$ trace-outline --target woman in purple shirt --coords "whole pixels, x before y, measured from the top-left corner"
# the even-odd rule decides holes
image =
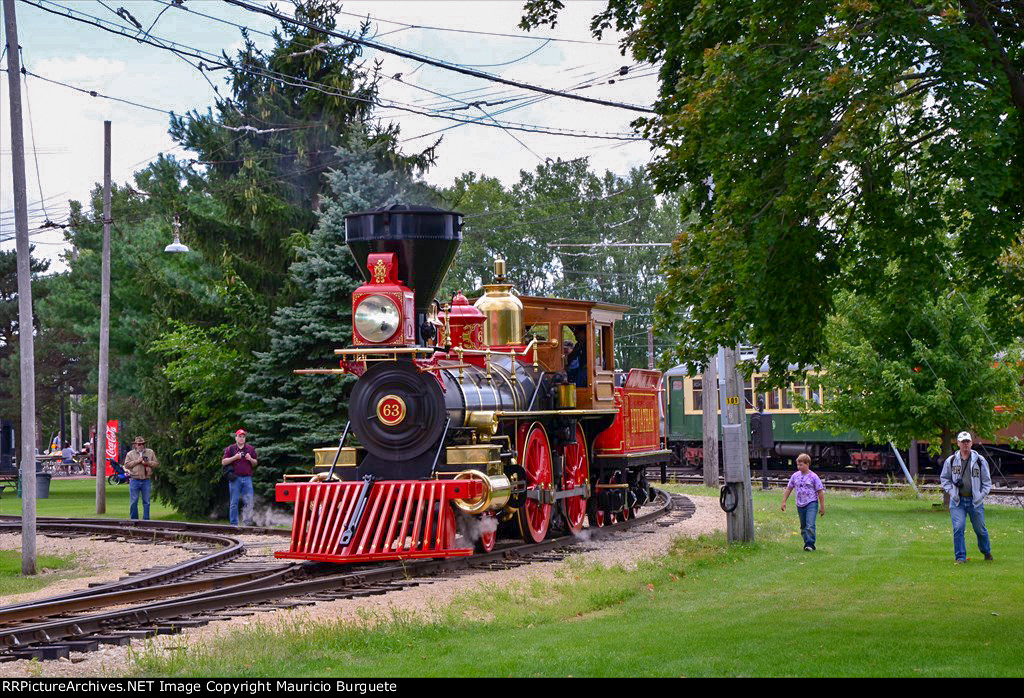
[[[825,515],[824,487],[819,477],[810,470],[811,460],[809,454],[801,453],[797,458],[798,471],[791,476],[786,487],[782,504],[782,511],[786,511],[786,502],[791,492],[796,489],[796,500],[800,521],[805,551],[815,551],[816,531],[815,524],[817,515]]]

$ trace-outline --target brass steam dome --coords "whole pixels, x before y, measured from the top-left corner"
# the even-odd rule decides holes
[[[505,270],[505,260],[498,258],[494,262],[495,283],[484,285],[484,294],[475,302],[474,306],[487,316],[487,320],[484,324],[484,341],[488,346],[521,345],[524,333],[523,306],[520,300],[511,292],[512,284],[506,283]]]

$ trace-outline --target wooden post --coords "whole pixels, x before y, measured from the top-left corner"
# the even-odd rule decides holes
[[[731,348],[720,348],[719,355],[721,360],[725,395],[722,413],[723,447],[725,462],[725,478],[727,485],[733,489],[737,502],[736,508],[727,514],[727,535],[729,542],[753,542],[754,536],[751,477],[749,458],[749,437],[747,433],[746,415],[742,385],[736,367],[738,350]]]
[[[718,380],[717,357],[713,356],[708,359],[708,365],[702,375],[703,427],[703,466],[704,484],[708,487],[717,487],[719,482],[719,462],[718,435],[719,427],[718,404]]]
[[[111,165],[111,121],[104,121],[104,194],[101,287],[101,310],[98,378],[98,397],[96,437],[94,447],[94,461],[96,465],[96,514],[105,514],[105,490],[106,482],[105,463],[107,411],[109,352],[110,280]]]
[[[24,142],[20,82],[20,45],[18,39],[14,0],[3,0],[10,106],[12,166],[15,216],[19,323],[21,439],[20,465],[22,484],[22,575],[35,575],[36,569],[36,435],[33,317],[31,284],[30,247],[28,231],[27,194],[24,153]]]

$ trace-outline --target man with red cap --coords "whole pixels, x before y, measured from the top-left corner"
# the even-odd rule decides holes
[[[230,507],[229,511],[230,523],[237,526],[239,521],[239,504],[241,498],[243,518],[251,520],[254,492],[252,481],[253,470],[257,462],[256,452],[253,446],[246,444],[246,430],[238,429],[235,433],[235,443],[228,446],[224,451],[222,464],[229,481]]]

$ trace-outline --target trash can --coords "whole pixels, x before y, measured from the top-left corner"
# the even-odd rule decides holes
[[[48,498],[52,475],[49,473],[38,472],[35,474],[36,478],[36,499]],[[21,476],[19,476],[18,498],[22,497]]]
[[[52,475],[49,473],[44,473],[36,472],[36,499],[49,498],[49,492]]]

